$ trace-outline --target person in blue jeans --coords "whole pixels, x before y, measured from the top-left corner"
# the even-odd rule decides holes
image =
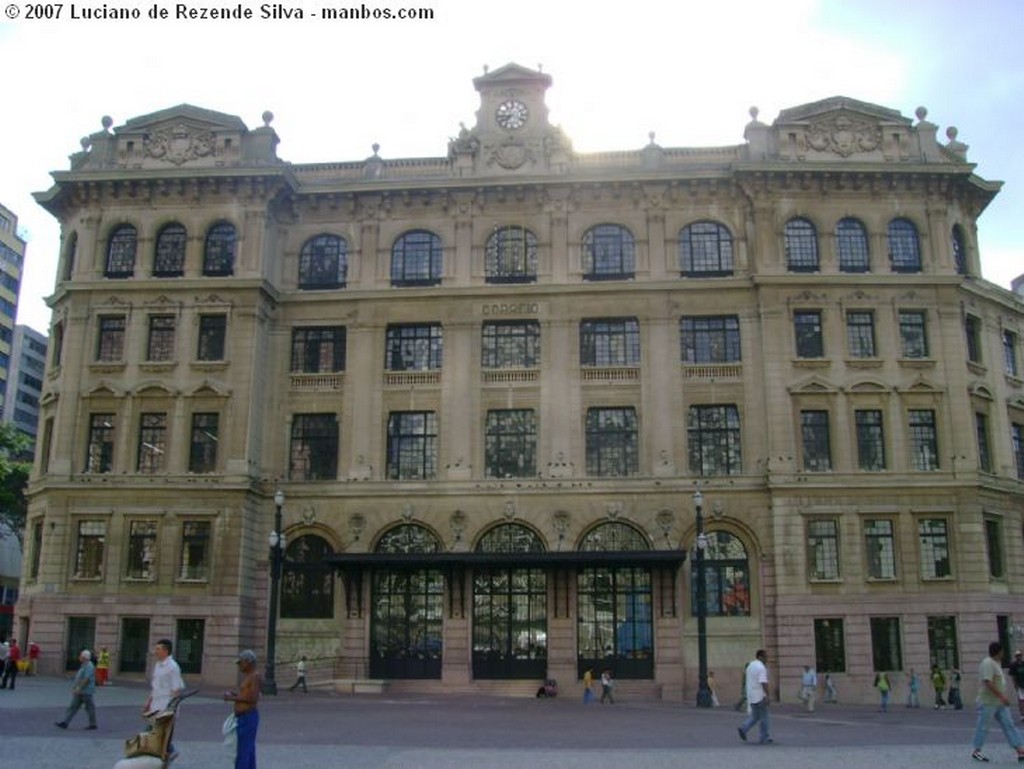
[[[751,715],[738,727],[738,734],[743,741],[747,741],[747,735],[749,731],[755,724],[759,724],[759,741],[761,745],[770,744],[775,740],[770,736],[769,715],[769,682],[766,665],[767,656],[765,650],[759,649],[755,655],[755,659],[748,664],[745,673],[745,692]]]
[[[73,680],[71,701],[62,720],[55,723],[59,728],[66,729],[80,707],[85,706],[88,719],[87,730],[97,730],[97,724],[94,699],[96,685],[95,678],[95,668],[91,660],[92,656],[90,650],[81,650],[79,657],[80,666]]]
[[[241,652],[236,660],[242,677],[238,690],[230,690],[224,693],[224,700],[233,702],[233,708],[236,719],[236,736],[237,742],[235,764],[235,769],[256,769],[256,740],[259,724],[259,714],[257,707],[262,683],[261,678],[256,669],[256,654],[248,649]]]
[[[998,722],[1009,744],[1015,749],[1019,763],[1024,761],[1024,739],[1015,725],[1009,711],[1010,700],[1006,692],[1006,681],[1002,669],[1003,649],[1000,642],[994,641],[989,644],[989,655],[980,663],[980,687],[977,699],[977,718],[971,757],[976,761],[989,762],[989,758],[982,751],[990,723],[993,718]]]

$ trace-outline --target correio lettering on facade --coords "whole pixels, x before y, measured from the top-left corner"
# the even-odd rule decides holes
[[[532,303],[525,302],[521,303],[503,303],[485,304],[482,308],[482,313],[484,316],[507,315],[519,315],[538,314],[539,308],[538,303]]]

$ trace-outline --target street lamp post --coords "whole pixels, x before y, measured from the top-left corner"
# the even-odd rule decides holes
[[[271,582],[269,602],[269,613],[267,631],[267,654],[262,692],[269,695],[277,695],[277,687],[275,676],[276,633],[279,587],[283,558],[284,538],[282,532],[282,511],[285,498],[282,490],[277,490],[274,496],[275,510],[274,527],[269,536],[270,549],[269,553]]]
[[[698,640],[699,682],[696,705],[701,708],[710,708],[712,704],[712,696],[708,682],[707,637],[706,619],[707,609],[707,592],[705,568],[704,562],[707,539],[703,529],[703,496],[699,489],[694,492],[693,499],[696,515],[696,546],[695,561],[696,583],[696,600]]]

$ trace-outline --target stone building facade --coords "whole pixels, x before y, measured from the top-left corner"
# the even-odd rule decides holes
[[[785,110],[769,126],[752,110],[742,144],[707,148],[660,147],[582,155],[547,117],[548,74],[511,64],[474,79],[481,107],[441,157],[394,159],[292,164],[278,158],[271,114],[254,130],[233,116],[182,105],[94,133],[38,201],[62,223],[62,244],[31,506],[19,623],[46,650],[54,672],[83,645],[109,646],[119,672],[138,673],[155,638],[175,637],[186,671],[207,681],[228,682],[238,647],[266,648],[268,541],[280,489],[286,545],[277,637],[279,663],[307,654],[332,678],[388,680],[397,689],[530,692],[546,677],[574,683],[586,668],[613,668],[627,693],[690,700],[698,682],[692,572],[696,488],[704,495],[709,663],[727,700],[755,648],[768,648],[785,695],[806,663],[832,671],[846,699],[869,698],[874,672],[973,665],[993,637],[1013,643],[1022,617],[1024,424],[1021,299],[981,279],[975,225],[1000,185],[975,176],[953,128],[941,143],[923,108],[914,121],[889,108],[838,97]]]

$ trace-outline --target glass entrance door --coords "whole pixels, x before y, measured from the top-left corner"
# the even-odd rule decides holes
[[[480,571],[474,576],[473,657],[473,676],[478,679],[544,679],[547,667],[546,601],[547,597],[546,578],[544,572],[538,569],[496,569]]]
[[[372,678],[397,679],[433,679],[441,677],[442,659],[443,599],[443,578],[440,571],[433,570],[386,571],[375,574],[373,585],[373,607],[370,654],[370,674]]]

